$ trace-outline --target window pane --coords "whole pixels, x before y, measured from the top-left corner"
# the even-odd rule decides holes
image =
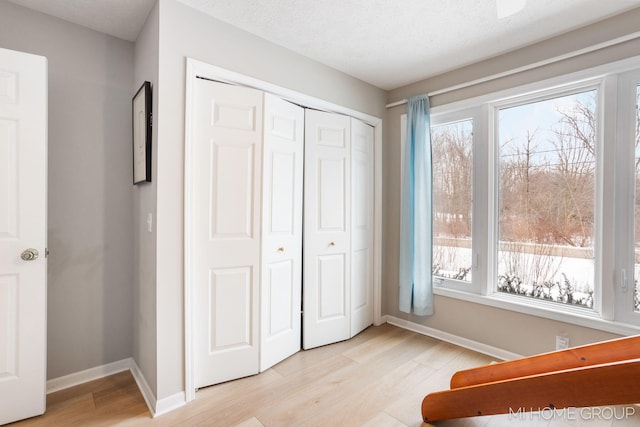
[[[596,165],[595,150],[596,126],[596,90],[499,110],[499,165],[500,169],[499,204],[498,290],[546,300],[593,308],[594,276],[595,184]]]
[[[640,312],[640,285],[638,282],[638,277],[640,277],[640,84],[636,90],[636,115],[635,150],[635,181],[636,185],[635,194],[635,266],[635,272],[634,305],[635,311]]]
[[[472,138],[473,126],[472,119],[431,127],[432,144],[433,180],[433,274],[438,277],[470,282],[472,278],[471,271],[471,224],[472,210],[471,206],[472,182]]]

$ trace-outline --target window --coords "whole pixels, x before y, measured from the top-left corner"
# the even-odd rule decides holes
[[[433,172],[433,274],[438,278],[472,282],[472,182],[473,160],[472,155],[473,121],[469,119],[458,122],[438,125],[431,127]]]
[[[434,280],[436,294],[618,333],[637,333],[640,322],[640,56],[631,60],[445,105],[439,105],[431,109],[432,152],[433,156]]]
[[[591,90],[498,109],[498,133],[497,137],[499,164],[497,290],[544,300],[592,308],[594,304],[594,267],[596,199],[596,112],[597,90]]]

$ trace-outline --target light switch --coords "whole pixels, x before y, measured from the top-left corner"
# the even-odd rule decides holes
[[[147,226],[147,230],[148,232],[152,232],[153,228],[153,217],[152,213],[148,213],[147,218],[147,222],[146,220]]]

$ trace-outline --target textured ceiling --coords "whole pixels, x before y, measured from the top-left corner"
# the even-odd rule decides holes
[[[185,4],[256,35],[384,89],[391,89],[531,44],[595,22],[639,6],[640,0],[528,0],[524,8],[512,15],[499,19],[495,0],[178,0]],[[128,40],[135,40],[154,0],[9,0],[15,3]]]
[[[639,6],[640,2],[628,0],[529,0],[523,10],[503,19],[497,19],[496,0],[233,0],[178,0],[212,16],[382,88],[390,89],[497,55],[568,31]]]

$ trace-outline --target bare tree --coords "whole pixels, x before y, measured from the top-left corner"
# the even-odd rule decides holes
[[[586,290],[576,284],[562,269],[564,253],[563,246],[575,246],[588,249],[593,245],[595,186],[596,121],[595,96],[594,91],[591,99],[586,95],[565,98],[570,108],[558,109],[559,120],[549,128],[524,128],[524,136],[501,142],[500,153],[500,243],[498,288],[502,291],[568,303],[589,306],[588,285]],[[586,252],[582,250],[571,253]]]
[[[461,124],[451,124],[435,128],[432,132],[432,146],[434,163],[433,168],[434,226],[439,233],[452,237],[470,237],[471,225],[472,153],[471,133],[465,130]]]
[[[471,280],[470,263],[462,253],[460,249],[467,246],[460,242],[471,237],[472,148],[472,133],[468,122],[462,122],[432,127],[433,181],[433,220],[434,232],[433,275],[461,280]]]
[[[557,192],[554,198],[556,209],[556,217],[551,221],[555,238],[559,241],[571,246],[585,247],[593,245],[594,217],[595,171],[596,164],[595,159],[596,130],[595,109],[595,93],[586,101],[577,100],[571,109],[557,111],[562,116],[559,122],[553,129],[555,139],[549,142],[555,147],[558,160],[556,166]]]
[[[503,153],[500,165],[501,169],[501,195],[500,224],[502,240],[513,241],[532,240],[535,220],[536,216],[531,204],[533,192],[532,179],[535,174],[534,157],[537,153],[537,146],[534,142],[537,130],[528,130],[523,144],[518,144],[516,140],[512,139],[503,144]],[[507,146],[512,149],[507,151]]]

